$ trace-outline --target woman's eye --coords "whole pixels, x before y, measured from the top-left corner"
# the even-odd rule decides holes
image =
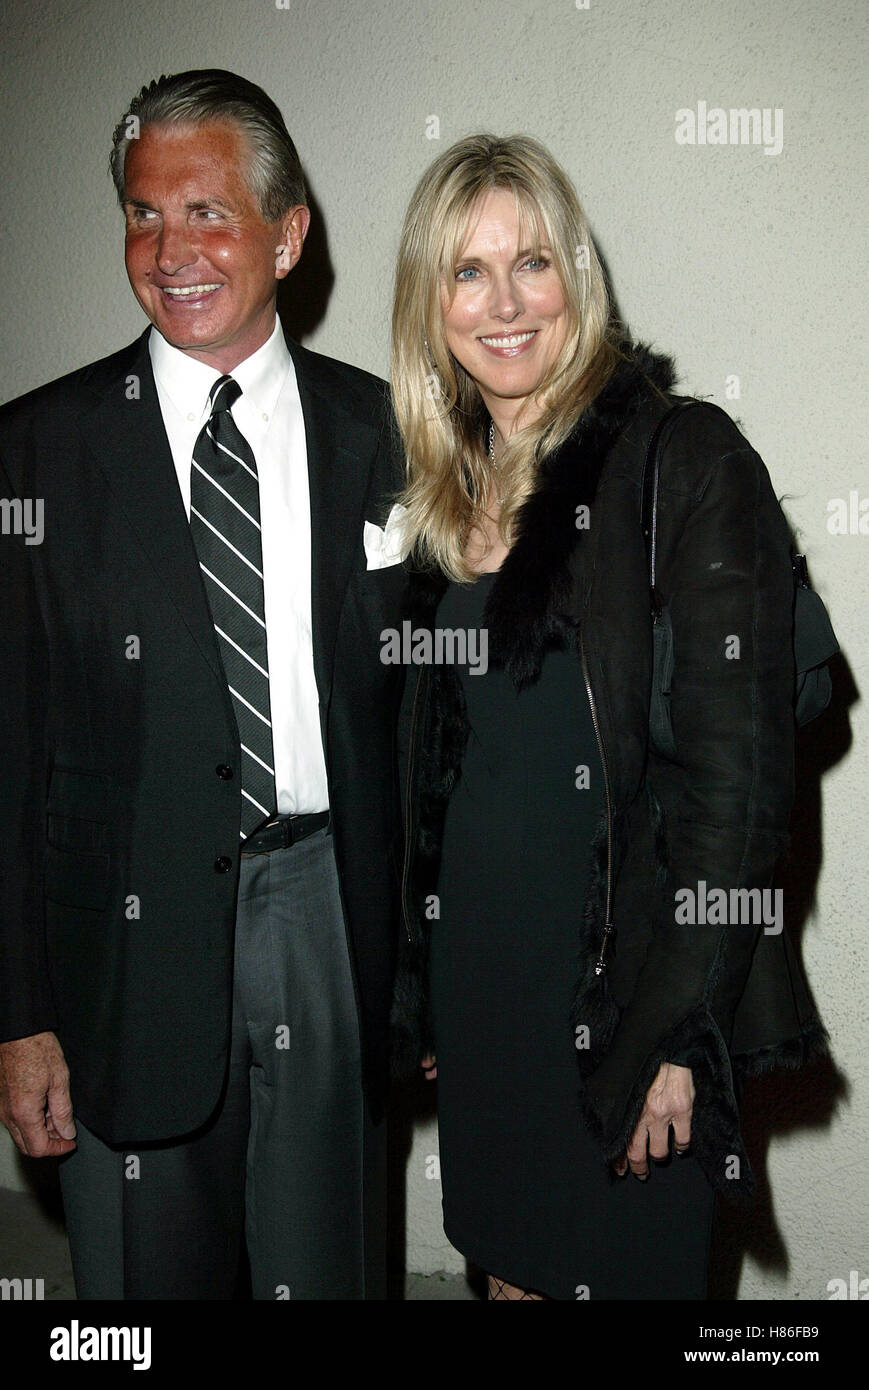
[[[544,269],[549,265],[549,261],[544,257],[540,257],[536,258],[531,258],[524,263],[525,267],[535,270],[540,270]]]
[[[460,269],[456,274],[456,279],[461,280],[470,279],[476,277],[477,273],[476,267],[468,266]]]

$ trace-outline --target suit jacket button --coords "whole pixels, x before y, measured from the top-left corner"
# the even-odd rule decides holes
[[[229,872],[232,866],[232,859],[226,856],[219,856],[214,863],[214,871],[217,873],[225,873]]]
[[[234,774],[231,766],[224,764],[220,764],[215,768],[217,776],[223,780],[229,780],[233,778]]]

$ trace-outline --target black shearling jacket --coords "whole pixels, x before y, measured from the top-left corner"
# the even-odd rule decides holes
[[[577,1049],[578,1104],[608,1163],[625,1150],[661,1061],[691,1065],[696,1087],[691,1144],[711,1184],[730,1198],[751,1198],[755,1183],[740,1131],[736,1093],[741,1076],[779,1066],[793,1067],[827,1051],[828,1042],[787,938],[745,919],[724,925],[678,924],[674,895],[681,888],[766,889],[786,844],[794,790],[793,591],[789,529],[762,461],[724,410],[706,403],[679,416],[661,455],[657,521],[658,587],[672,614],[675,660],[670,701],[677,757],[665,760],[650,746],[651,630],[647,562],[640,515],[642,467],[649,435],[675,396],[673,362],[637,343],[560,448],[542,462],[538,488],[523,506],[514,544],[493,584],[485,613],[490,661],[503,664],[519,689],[536,681],[548,644],[576,645],[605,771],[606,808],[591,848],[590,892],[576,912],[578,966],[572,1019],[564,1021],[567,1047],[574,1029],[586,1024],[588,1047]],[[404,924],[392,1021],[394,1072],[410,1073],[426,1051],[436,1051],[428,1002],[426,896],[436,891],[443,815],[460,770],[467,729],[460,682],[450,666],[420,666],[407,679],[399,747],[405,802]],[[408,615],[414,628],[429,628],[446,580],[418,571],[410,578]],[[575,524],[580,505],[590,508],[587,529]]]

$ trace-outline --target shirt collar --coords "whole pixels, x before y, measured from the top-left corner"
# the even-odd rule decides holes
[[[179,412],[185,416],[194,411],[199,421],[207,414],[209,392],[222,373],[172,345],[152,325],[149,337],[149,351],[155,378],[159,386]],[[258,414],[271,416],[293,362],[278,318],[268,340],[255,352],[236,367],[231,374]]]

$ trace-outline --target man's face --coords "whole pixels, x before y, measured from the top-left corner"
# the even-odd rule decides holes
[[[196,125],[143,126],[139,138],[129,143],[125,164],[125,264],[133,292],[150,321],[171,344],[222,372],[230,372],[268,339],[274,326],[277,283],[298,260],[309,222],[308,209],[298,205],[277,222],[266,222],[246,181],[248,139],[242,130],[232,122],[214,121]]]

